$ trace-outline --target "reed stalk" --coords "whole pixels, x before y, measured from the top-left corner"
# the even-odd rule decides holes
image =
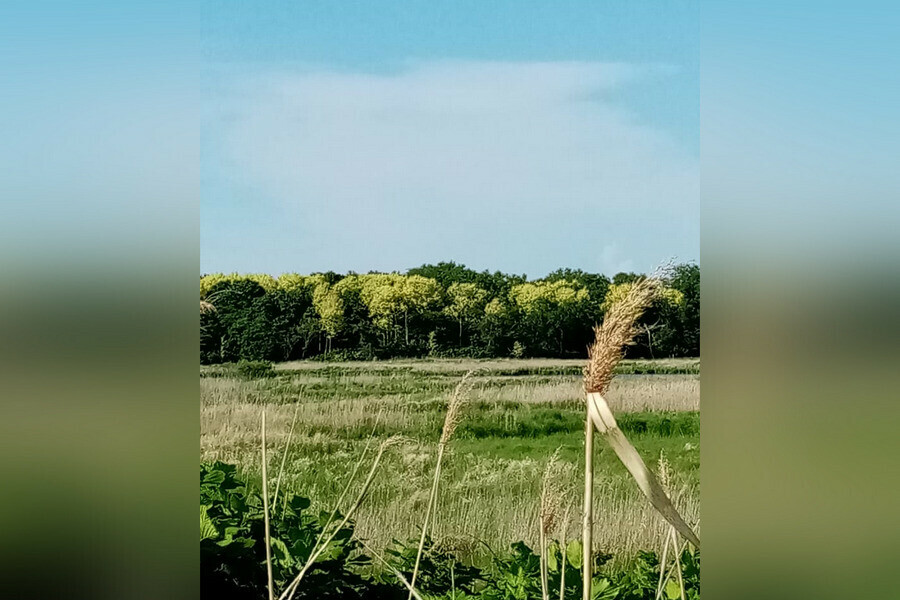
[[[449,401],[441,436],[439,440],[435,468],[425,516],[422,528],[413,571],[410,581],[408,600],[412,600],[414,595],[413,591],[418,574],[425,543],[433,515],[438,494],[442,462],[447,447],[462,417],[462,410],[467,402],[468,393],[471,389],[471,377],[474,371],[469,371],[463,377],[455,389]]]
[[[560,551],[560,577],[559,600],[565,600],[565,581],[567,557],[566,550],[566,538],[569,527],[569,520],[571,504],[567,503],[562,522],[558,538],[558,543]]]
[[[274,592],[273,573],[271,555],[270,520],[269,513],[268,490],[267,467],[266,438],[266,413],[263,409],[261,420],[261,456],[262,488],[264,515],[265,541],[268,600],[274,600]]]
[[[272,503],[274,509],[277,504],[278,497],[280,489],[284,471],[292,440],[298,413],[299,407],[299,403],[296,403],[293,415],[285,448],[283,453],[278,475],[276,481],[275,491]]]
[[[595,328],[595,338],[589,349],[589,358],[584,370],[583,382],[586,408],[585,431],[585,483],[582,533],[583,545],[583,600],[590,600],[592,591],[593,495],[593,433],[594,427],[605,438],[637,482],[641,489],[658,511],[684,535],[691,534],[690,540],[699,546],[699,541],[674,508],[653,475],[647,468],[634,448],[619,429],[602,395],[609,387],[614,375],[614,369],[622,359],[627,346],[634,343],[634,339],[640,330],[638,320],[665,289],[661,271],[631,283],[622,295],[608,306],[602,323]]]
[[[582,572],[583,600],[591,600],[592,582],[593,509],[593,489],[594,485],[593,454],[593,427],[590,417],[589,407],[586,419],[585,438],[585,475],[582,532]]]
[[[555,528],[559,523],[559,511],[562,500],[562,492],[559,482],[559,449],[557,449],[548,461],[542,479],[540,502],[539,535],[540,561],[540,570],[543,600],[549,600],[548,538],[554,533]]]
[[[360,544],[367,550],[369,554],[373,556],[384,566],[393,572],[409,591],[415,600],[424,600],[422,596],[415,589],[408,580],[404,577],[402,573],[389,563],[368,545],[364,541],[360,540]]]

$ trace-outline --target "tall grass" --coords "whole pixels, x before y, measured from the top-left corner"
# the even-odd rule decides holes
[[[462,411],[468,400],[467,395],[471,388],[471,378],[472,372],[468,372],[460,381],[449,400],[440,438],[438,444],[438,449],[431,490],[424,518],[414,567],[409,586],[409,599],[412,599],[423,551],[438,493],[442,461],[448,445],[462,418]]]
[[[540,499],[539,540],[540,569],[543,600],[549,600],[548,547],[548,542],[557,531],[562,528],[564,540],[565,532],[565,519],[562,515],[567,489],[563,482],[571,480],[559,458],[559,449],[557,449],[547,462],[542,479]]]
[[[358,535],[382,552],[394,539],[419,538],[433,480],[436,441],[441,434],[448,397],[459,380],[455,375],[389,374],[357,368],[353,377],[366,382],[366,389],[333,384],[352,375],[311,376],[312,380],[329,385],[317,392],[306,387],[306,375],[300,372],[260,381],[226,377],[201,379],[201,459],[233,462],[258,481],[260,449],[260,409],[266,408],[268,453],[279,450],[273,466],[285,463],[278,499],[280,505],[287,490],[313,499],[312,512],[329,512],[336,506],[347,507],[343,494],[349,469],[365,455],[360,472],[364,475],[372,459],[371,448],[392,435],[404,435],[412,440],[383,457],[381,470],[403,476],[377,478],[354,518]],[[536,501],[548,455],[561,446],[560,463],[579,469],[582,462],[581,444],[584,437],[583,394],[575,376],[500,376],[496,370],[484,370],[472,376],[466,415],[453,434],[452,451],[442,458],[439,509],[431,518],[432,537],[476,538],[499,550],[520,539],[537,549],[539,510]],[[699,386],[697,375],[616,376],[605,394],[621,428],[643,455],[655,457],[663,449],[671,461],[673,485],[683,490],[675,505],[691,524],[699,513],[699,419],[697,413]],[[615,554],[614,562],[626,561],[639,550],[657,547],[664,532],[650,507],[611,451],[594,455],[594,546]],[[461,556],[482,563],[490,558],[483,544],[461,547]],[[573,529],[582,512],[574,507],[570,514]],[[688,412],[659,413],[679,406]]]
[[[631,284],[624,296],[607,308],[602,324],[595,328],[595,339],[589,349],[589,358],[584,370],[584,390],[586,395],[585,442],[585,496],[583,530],[583,600],[592,600],[592,556],[593,510],[592,493],[594,482],[593,461],[593,431],[595,427],[609,444],[631,474],[640,489],[664,518],[677,530],[699,548],[699,539],[684,520],[634,447],[622,433],[603,395],[610,386],[616,367],[623,358],[626,346],[632,344],[638,332],[638,321],[663,289],[662,279],[656,275],[643,278]]]

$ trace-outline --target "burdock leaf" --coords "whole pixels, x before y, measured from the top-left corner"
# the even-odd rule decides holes
[[[573,540],[568,543],[566,550],[566,556],[570,565],[576,569],[580,569],[582,565],[582,543],[578,540]]]

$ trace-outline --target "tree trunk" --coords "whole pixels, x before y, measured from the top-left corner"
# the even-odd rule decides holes
[[[404,312],[404,322],[405,338],[405,342],[406,346],[409,346],[409,339],[408,316],[408,312]]]

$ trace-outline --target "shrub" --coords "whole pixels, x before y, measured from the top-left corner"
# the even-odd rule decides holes
[[[266,598],[266,561],[263,504],[260,496],[238,477],[235,466],[217,462],[201,465],[200,476],[201,579],[202,598],[257,599]],[[369,563],[369,559],[358,553],[359,545],[353,538],[353,529],[351,524],[342,529],[307,574],[295,597],[326,599],[379,597],[381,585],[363,578],[358,572]],[[308,510],[310,503],[308,499],[286,493],[274,512],[278,518],[273,518],[270,527],[273,575],[276,590],[283,590],[297,574],[309,556],[329,514],[311,515]]]
[[[239,375],[248,378],[262,378],[275,376],[273,363],[266,361],[258,361],[242,360],[237,363],[237,370]]]
[[[513,358],[519,359],[525,357],[525,346],[521,342],[516,340],[513,345],[511,354]]]
[[[210,599],[261,600],[267,597],[264,511],[261,496],[238,472],[234,465],[218,462],[200,464],[200,527],[201,597]],[[430,600],[530,600],[540,597],[539,557],[523,542],[512,544],[508,552],[494,554],[490,564],[482,568],[465,564],[450,545],[427,539],[416,588]],[[306,574],[296,594],[296,599],[406,600],[408,592],[391,570],[381,569],[363,551],[362,545],[355,539],[352,520],[340,530]],[[270,526],[273,577],[276,597],[289,584],[305,564],[331,515],[327,512],[311,514],[309,499],[286,492],[272,508]],[[594,553],[594,600],[649,600],[654,598],[659,575],[659,561],[653,552],[643,552],[625,569],[609,570],[610,553]],[[563,567],[566,572],[565,598],[581,598],[581,542],[575,539],[562,548],[554,541],[548,547],[549,589],[558,591]],[[684,550],[680,556],[687,600],[699,600],[699,551]],[[412,571],[417,551],[416,542],[396,543],[387,552],[387,562],[408,579]],[[664,593],[663,598],[676,598],[673,583]]]
[[[437,544],[427,535],[423,548],[424,550],[420,564],[420,575],[416,582],[417,591],[432,595],[442,595],[455,592],[459,594],[476,594],[480,582],[486,575],[479,569],[462,563],[454,550],[445,544]],[[411,580],[418,549],[418,540],[410,540],[404,544],[395,539],[393,548],[387,550],[389,561],[407,580]]]

